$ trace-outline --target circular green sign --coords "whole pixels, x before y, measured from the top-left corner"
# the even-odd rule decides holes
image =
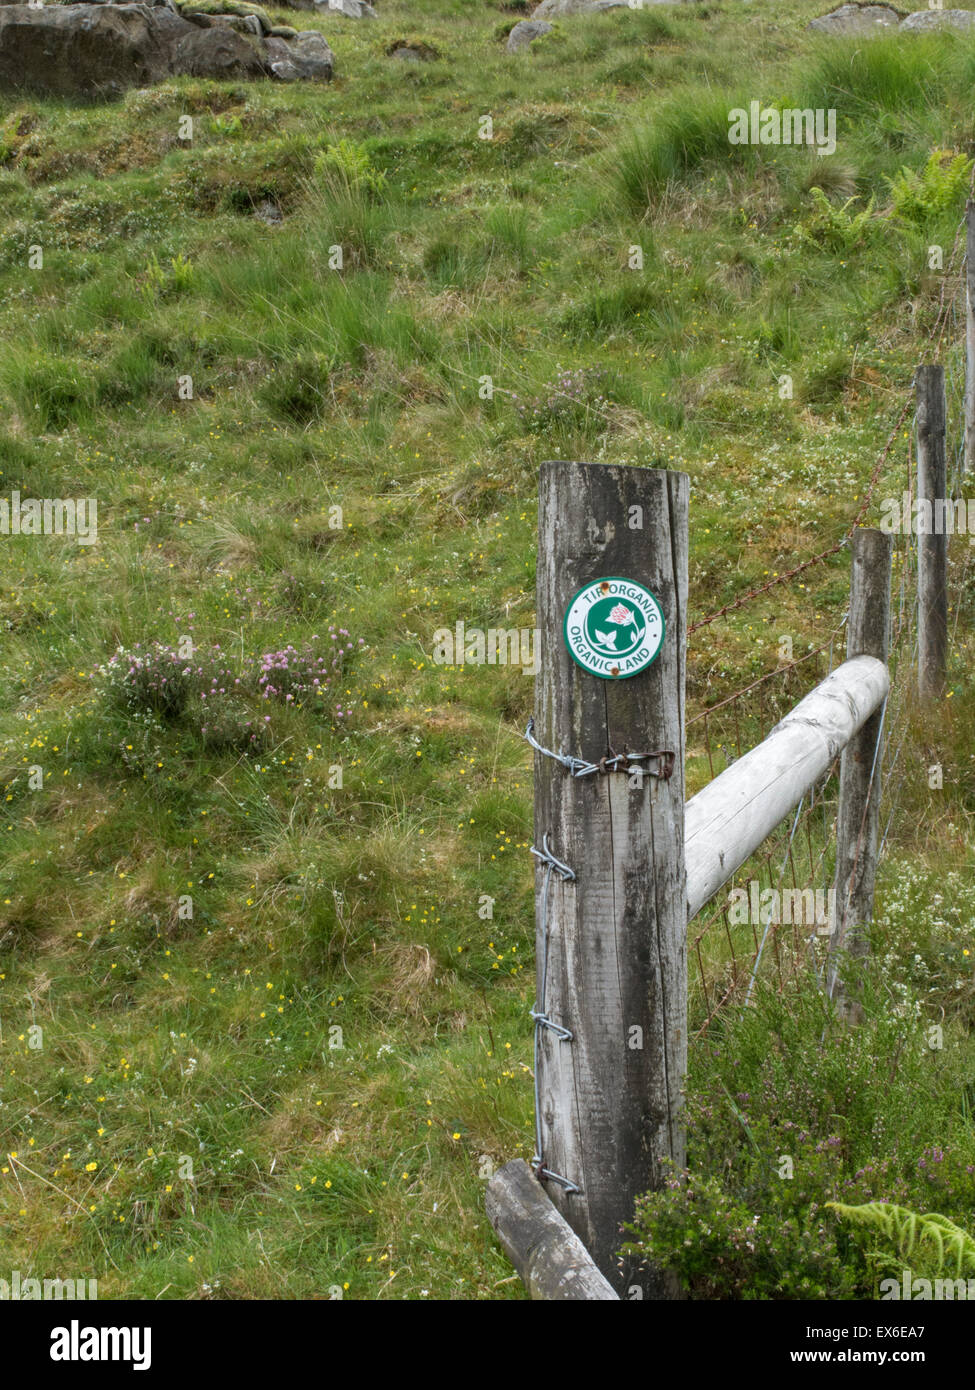
[[[648,668],[659,654],[665,635],[664,615],[657,599],[643,584],[620,577],[607,577],[594,580],[578,591],[569,604],[564,621],[564,641],[573,660],[589,673],[604,679],[622,679],[636,675]]]

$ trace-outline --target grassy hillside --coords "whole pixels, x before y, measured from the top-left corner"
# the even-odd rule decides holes
[[[533,937],[530,759],[519,735],[532,705],[532,679],[513,668],[435,665],[432,634],[441,626],[532,627],[536,472],[542,458],[570,457],[685,469],[692,479],[692,619],[837,539],[848,526],[937,312],[944,276],[928,267],[931,244],[951,251],[968,181],[939,157],[916,192],[898,170],[924,171],[933,151],[975,153],[975,41],[952,35],[817,41],[803,27],[824,5],[729,1],[573,18],[518,57],[502,41],[524,9],[476,0],[382,0],[378,23],[300,17],[327,34],[338,59],[332,86],[175,82],[89,107],[4,95],[0,113],[0,495],[98,498],[98,542],[0,538],[0,1154],[0,1268],[98,1276],[102,1296],[211,1297],[515,1298],[522,1294],[483,1217],[483,1177],[492,1163],[530,1152]],[[971,875],[974,796],[966,584],[948,715],[915,752],[891,849],[926,888],[911,896],[893,867],[881,888],[898,901],[905,940],[929,915],[946,867]],[[776,665],[783,633],[800,653],[838,625],[845,608],[847,552],[692,638],[688,697],[694,709]],[[727,145],[727,111],[753,101],[838,108],[838,152]],[[965,908],[934,1008],[950,997],[959,1048],[968,1048],[971,916]],[[899,495],[907,473],[907,437],[893,451],[876,496]],[[386,56],[404,38],[439,55],[413,65]],[[941,757],[946,789],[929,793],[921,769]],[[691,747],[691,783],[707,777],[702,749]],[[946,340],[956,382],[958,322]]]

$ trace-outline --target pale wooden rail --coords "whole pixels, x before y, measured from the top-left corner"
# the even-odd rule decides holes
[[[619,1296],[601,1272],[581,1240],[554,1206],[545,1189],[523,1160],[517,1159],[508,1163],[489,1180],[486,1193],[486,1211],[495,1233],[532,1299],[552,1301],[619,1301]]]
[[[844,662],[810,693],[771,731],[767,738],[724,771],[687,802],[685,810],[685,846],[689,922],[748,859],[768,835],[789,814],[886,698],[890,684],[887,666],[875,657],[861,656]]]

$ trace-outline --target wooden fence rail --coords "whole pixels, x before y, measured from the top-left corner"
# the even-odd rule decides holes
[[[884,700],[889,690],[889,674],[883,662],[868,655],[845,661],[795,707],[762,742],[720,774],[686,804],[685,815],[685,850],[689,922],[753,854],[760,844],[795,807]]]
[[[522,1159],[508,1163],[489,1179],[486,1196],[486,1212],[501,1244],[532,1298],[549,1301],[619,1301],[619,1296],[598,1268],[580,1239],[553,1205],[543,1186]]]

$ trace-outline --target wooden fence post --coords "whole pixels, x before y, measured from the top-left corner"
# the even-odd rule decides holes
[[[968,200],[966,207],[966,356],[965,380],[963,472],[966,476],[975,471],[975,202]]]
[[[859,958],[868,954],[867,929],[872,917],[880,811],[883,705],[879,706],[846,746],[841,757],[834,892],[835,909],[831,914],[828,968],[828,989],[842,1018],[857,1023],[861,1013],[859,1002],[847,993],[840,972],[843,951]],[[847,658],[870,656],[887,663],[889,651],[890,599],[892,537],[878,530],[856,529],[851,539],[852,557],[851,583],[847,633]]]
[[[537,1151],[534,1165],[552,1199],[621,1296],[673,1297],[673,1284],[658,1276],[632,1278],[615,1257],[638,1195],[661,1184],[665,1155],[683,1165],[685,1154],[682,1101],[687,1049],[686,922],[684,857],[684,707],[689,487],[686,474],[573,462],[551,462],[541,465],[536,609],[543,653],[536,685],[535,739],[542,748],[595,763],[617,753],[662,755],[580,776],[540,750],[535,755],[535,840],[575,874],[570,879],[540,863],[536,899],[537,1012],[546,1017],[536,1024]],[[650,590],[661,607],[667,629],[658,656],[646,670],[621,680],[591,674],[571,657],[562,630],[571,603],[587,585],[602,580],[634,581]]]
[[[916,375],[917,427],[918,558],[918,686],[922,698],[936,697],[943,691],[947,660],[948,621],[947,608],[947,545],[946,414],[944,370],[940,365],[919,365]]]

